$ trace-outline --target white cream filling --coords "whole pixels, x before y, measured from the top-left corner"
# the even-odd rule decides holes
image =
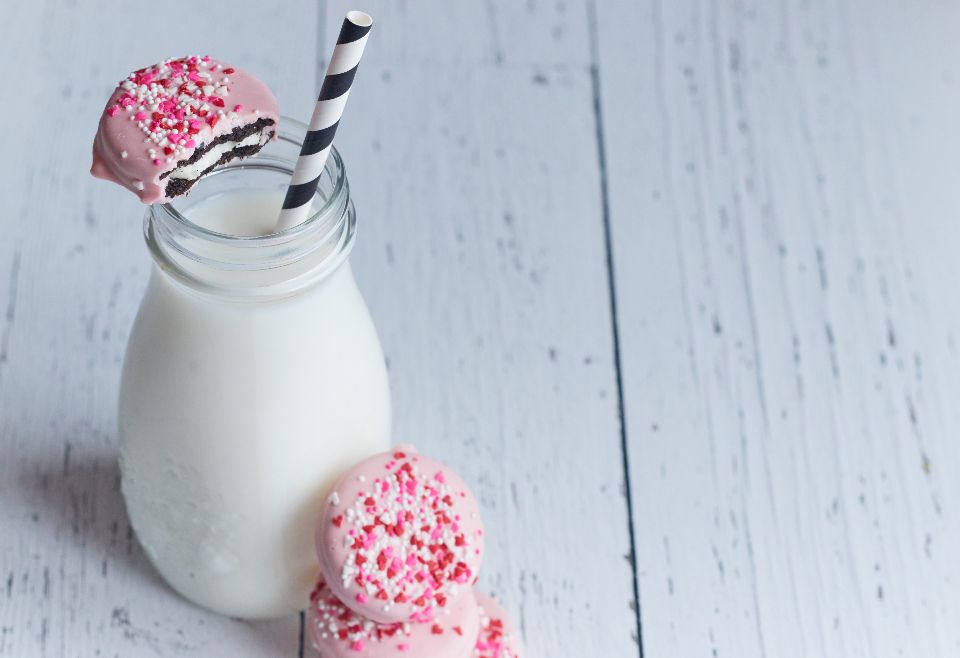
[[[239,141],[227,141],[212,147],[208,150],[194,163],[176,168],[170,173],[170,178],[185,179],[194,179],[198,177],[208,168],[218,162],[223,154],[239,147],[251,146],[267,141],[269,133],[254,133]]]

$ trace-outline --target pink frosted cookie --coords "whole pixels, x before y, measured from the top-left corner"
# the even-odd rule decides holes
[[[397,450],[372,457],[356,465],[335,485],[321,514],[316,537],[317,550],[324,577],[336,596],[360,615],[382,623],[403,621],[430,622],[440,610],[450,605],[475,582],[483,551],[483,532],[477,502],[461,478],[444,465],[418,454],[411,447],[401,446]]]
[[[268,141],[276,137],[279,115],[277,103],[271,91],[253,75],[210,58],[193,56],[167,60],[134,72],[121,82],[106,104],[94,142],[91,174],[115,182],[137,194],[141,201],[148,204],[167,201],[186,192],[202,175],[234,158],[253,155]]]
[[[521,658],[522,654],[521,643],[513,628],[512,624],[506,614],[498,604],[490,597],[477,593],[475,596],[480,609],[480,626],[479,633],[473,654],[473,658]]]
[[[361,617],[341,603],[330,591],[321,579],[311,596],[307,617],[307,625],[313,645],[323,658],[393,658],[399,656],[409,656],[413,658],[470,658],[480,628],[481,615],[473,594],[468,593],[449,606],[432,622],[425,624],[402,622],[380,624]]]

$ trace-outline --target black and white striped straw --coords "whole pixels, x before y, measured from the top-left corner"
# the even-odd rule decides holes
[[[307,219],[331,146],[337,128],[373,22],[370,16],[360,11],[349,11],[345,18],[323,82],[322,86],[281,211],[276,228],[279,231],[298,225]]]

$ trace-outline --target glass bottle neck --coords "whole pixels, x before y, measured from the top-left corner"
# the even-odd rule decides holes
[[[265,145],[257,155],[223,165],[203,178],[187,196],[168,204],[157,204],[148,209],[144,222],[145,239],[160,270],[185,285],[200,292],[233,298],[260,299],[292,295],[322,280],[343,263],[352,247],[356,232],[356,217],[342,160],[332,148],[313,203],[313,213],[302,224],[280,232],[271,232],[294,167],[307,126],[282,117],[278,139]]]

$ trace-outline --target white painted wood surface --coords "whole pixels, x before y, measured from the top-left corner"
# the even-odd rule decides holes
[[[397,434],[457,466],[478,491],[486,516],[491,548],[480,584],[499,594],[522,628],[531,656],[639,656],[629,520],[633,522],[644,656],[950,656],[960,654],[960,483],[960,307],[953,283],[960,278],[960,185],[960,56],[960,7],[948,2],[612,2],[587,0],[453,3],[380,0],[365,5],[378,21],[339,136],[362,224],[353,266],[381,333],[390,366]],[[175,53],[208,51],[243,64],[270,82],[287,114],[305,117],[346,2],[250,4],[250,12],[165,2],[201,14],[152,40],[141,27],[156,6],[99,2],[14,3],[0,9],[0,52],[8,63],[3,101],[34,108],[6,138],[9,157],[0,172],[0,457],[0,656],[300,656],[299,619],[253,624],[216,617],[179,599],[159,581],[131,535],[118,490],[114,422],[119,363],[149,266],[134,198],[87,175],[90,139],[105,95],[128,69]]]
[[[384,340],[394,388],[397,435],[456,465],[476,488],[486,515],[490,551],[480,586],[497,593],[517,619],[532,655],[636,654],[629,545],[605,266],[584,13],[496,4],[446,8],[444,14],[384,1],[369,7],[378,22],[337,141],[347,160],[362,225],[354,266]],[[114,432],[115,394],[123,348],[150,263],[139,232],[142,210],[128,194],[88,177],[89,142],[105,95],[125,70],[176,52],[209,52],[246,64],[279,90],[283,111],[303,117],[311,112],[318,63],[331,43],[345,7],[283,4],[263,25],[260,2],[226,20],[213,11],[154,43],[136,28],[148,14],[139,4],[110,12],[52,4],[16,7],[1,35],[11,58],[23,48],[30,54],[13,80],[35,98],[62,99],[70,123],[54,135],[45,130],[54,113],[33,115],[15,143],[16,152],[30,153],[27,168],[11,161],[3,170],[3,192],[17,207],[2,224],[15,238],[0,245],[1,303],[13,308],[3,326],[6,359],[0,367],[4,541],[0,573],[11,583],[0,599],[0,655],[291,655],[299,655],[299,619],[250,625],[219,618],[180,600],[158,581],[131,535],[118,492]],[[68,55],[86,77],[68,82],[52,74]],[[525,32],[535,51],[507,48]],[[517,99],[519,105],[489,102],[500,95]],[[218,23],[217,37],[207,37],[204,24]],[[586,628],[611,629],[598,638]],[[105,20],[104,30],[83,29]],[[249,36],[270,35],[268,44]]]
[[[733,3],[643,1],[609,9],[598,2],[598,54],[619,321],[644,643],[647,656],[960,656],[960,488],[958,298],[960,132],[955,129],[960,103],[960,6],[944,2],[810,2],[782,0]]]

